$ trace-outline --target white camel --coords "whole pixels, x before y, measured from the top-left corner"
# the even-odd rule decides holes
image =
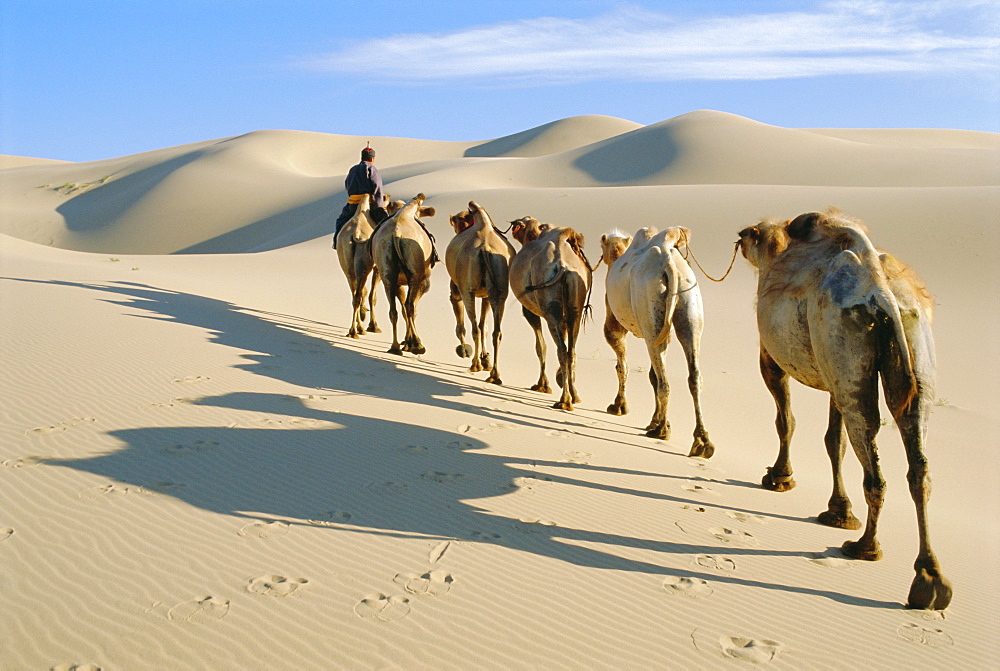
[[[665,353],[673,330],[681,344],[687,361],[689,390],[693,400],[695,413],[694,441],[688,456],[710,458],[715,449],[704,426],[700,400],[702,380],[699,365],[700,340],[704,323],[702,299],[694,274],[678,249],[690,240],[690,230],[675,226],[659,233],[655,227],[641,228],[632,238],[617,230],[604,235],[601,240],[602,261],[607,264],[605,339],[615,352],[619,386],[615,401],[608,408],[609,414],[624,415],[628,412],[625,391],[627,370],[625,338],[628,332],[645,341],[651,364],[649,378],[654,390],[655,408],[645,435],[665,440],[670,438],[670,424],[667,418],[669,386],[666,374]]]

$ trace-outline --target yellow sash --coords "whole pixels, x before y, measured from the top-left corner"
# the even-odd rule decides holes
[[[356,204],[360,203],[364,195],[369,195],[367,194],[356,194],[354,195],[349,195],[347,203],[352,204]]]

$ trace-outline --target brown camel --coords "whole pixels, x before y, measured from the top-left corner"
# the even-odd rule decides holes
[[[686,358],[689,373],[688,386],[694,403],[695,417],[694,441],[688,456],[710,458],[715,451],[703,422],[700,400],[701,380],[699,361],[700,340],[704,323],[701,293],[692,270],[678,249],[690,240],[690,231],[682,227],[673,227],[660,232],[653,228],[641,228],[632,238],[616,230],[601,237],[602,259],[608,266],[605,297],[606,304],[605,339],[616,353],[619,387],[615,402],[607,408],[610,414],[622,415],[627,413],[625,385],[627,375],[626,336],[629,332],[645,341],[651,364],[649,375],[655,398],[654,414],[646,430],[646,436],[667,440],[670,436],[670,424],[666,417],[669,392],[665,356],[672,329],[680,342]]]
[[[845,448],[844,429],[863,468],[865,496],[868,507],[867,524],[860,540],[844,542],[843,552],[853,558],[871,560],[882,558],[875,532],[886,485],[879,466],[875,438],[880,426],[877,385],[881,377],[884,397],[902,437],[909,466],[907,478],[918,516],[919,550],[907,604],[913,608],[942,610],[951,602],[952,585],[943,575],[928,538],[927,503],[930,492],[929,468],[923,451],[929,410],[933,396],[935,357],[931,330],[932,300],[926,287],[911,269],[891,256],[877,252],[860,223],[833,210],[823,213],[806,213],[789,222],[763,221],[740,232],[741,252],[759,272],[757,310],[760,339],[760,370],[777,406],[778,458],[761,483],[766,488],[782,492],[794,487],[788,449],[795,423],[790,408],[788,381],[790,375],[806,385],[830,393],[829,420],[825,441],[833,472],[833,491],[827,510],[818,517],[821,524],[850,529],[861,528],[843,486],[841,464]]]
[[[374,230],[375,224],[370,215],[371,198],[369,194],[363,194],[355,213],[343,226],[337,236],[337,252],[339,261],[348,282],[352,295],[353,310],[350,330],[347,335],[357,339],[365,330],[363,323],[366,317],[366,310],[370,316],[367,332],[381,333],[377,325],[374,310],[377,295],[375,289],[379,279],[379,272],[375,267],[368,241]],[[372,280],[370,289],[365,285],[369,274]]]
[[[415,327],[416,303],[429,288],[433,245],[428,234],[416,219],[419,216],[434,216],[434,207],[421,207],[426,198],[422,192],[378,226],[370,238],[371,252],[380,273],[389,305],[389,316],[392,324],[393,340],[389,353],[400,354],[404,351],[422,355],[426,350],[417,335]],[[398,341],[396,300],[402,305],[405,328],[405,336],[402,347]]]
[[[489,214],[474,201],[469,201],[469,210],[451,216],[450,220],[456,234],[446,249],[445,262],[451,279],[450,298],[456,318],[456,334],[460,342],[455,351],[462,358],[472,357],[470,371],[490,370],[487,382],[502,384],[498,368],[501,323],[509,288],[509,264],[515,253],[513,246],[495,228]],[[487,303],[493,312],[493,361],[491,366],[490,357],[483,343]],[[463,305],[471,324],[473,347],[466,344]],[[480,315],[477,322],[475,303],[476,297],[481,298]]]
[[[571,228],[555,227],[540,223],[531,216],[511,222],[513,235],[522,245],[522,249],[514,256],[510,266],[510,286],[523,308],[523,314],[534,331],[540,368],[540,379],[530,389],[547,393],[551,391],[545,372],[545,346],[541,326],[541,318],[545,319],[558,350],[559,366],[557,373],[557,382],[562,389],[561,399],[552,406],[558,409],[573,410],[573,404],[580,402],[575,386],[576,343],[584,314],[589,307],[588,300],[592,278],[591,268],[583,252],[584,237]]]

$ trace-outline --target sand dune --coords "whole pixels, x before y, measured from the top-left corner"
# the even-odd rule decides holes
[[[1000,373],[995,358],[1000,150],[999,135],[946,130],[783,129],[719,112],[699,111],[646,127],[603,116],[575,117],[482,143],[263,131],[85,164],[4,158],[0,180],[0,593],[0,668],[394,668],[734,668],[740,664],[790,668],[991,668],[1000,654],[995,634],[1000,501],[995,452]],[[446,217],[476,199],[499,223],[527,214],[583,231],[592,260],[602,231],[688,225],[696,257],[715,275],[729,263],[737,231],[763,215],[790,216],[835,205],[867,221],[874,242],[914,265],[935,293],[939,376],[927,447],[935,487],[930,506],[933,543],[957,594],[943,615],[903,609],[917,542],[902,445],[890,421],[878,437],[888,493],[879,532],[885,558],[875,564],[845,560],[836,548],[858,534],[815,524],[829,497],[829,466],[822,442],[828,403],[820,392],[794,387],[796,490],[776,495],[757,486],[775,454],[774,406],[758,374],[753,273],[741,258],[725,283],[702,282],[707,324],[702,343],[705,421],[718,453],[709,461],[686,458],[693,422],[681,353],[670,347],[672,440],[655,442],[641,433],[652,409],[644,347],[630,338],[629,415],[615,418],[604,411],[616,391],[614,356],[602,338],[604,269],[595,273],[595,320],[580,337],[577,378],[582,402],[572,414],[551,409],[554,397],[529,391],[538,374],[531,333],[512,296],[503,328],[504,386],[487,385],[457,355],[446,270],[438,265],[416,320],[428,354],[392,357],[384,296],[375,310],[384,333],[348,339],[349,295],[328,240],[343,200],[343,174],[370,139],[390,193],[404,198],[423,190],[440,213],[426,221],[442,249],[451,236]],[[849,455],[844,472],[856,512],[864,510],[860,469]]]

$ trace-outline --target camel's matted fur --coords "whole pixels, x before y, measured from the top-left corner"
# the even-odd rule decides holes
[[[375,288],[379,280],[379,273],[374,263],[368,241],[376,226],[370,215],[371,199],[370,194],[363,194],[355,213],[342,227],[337,236],[337,251],[339,262],[348,282],[352,295],[353,310],[350,329],[347,335],[357,339],[365,330],[363,323],[366,317],[366,300],[369,319],[367,332],[381,333],[377,325],[374,310],[377,295]],[[370,274],[372,279],[370,291],[365,284]]]
[[[490,370],[487,382],[503,384],[498,369],[502,319],[509,290],[509,264],[515,253],[513,246],[495,227],[487,211],[471,200],[468,209],[449,218],[456,234],[447,247],[445,258],[448,271],[451,278],[450,297],[456,320],[456,334],[459,340],[456,353],[464,358],[472,357],[470,371]],[[488,306],[493,313],[493,364],[484,344],[484,330]],[[471,323],[473,346],[466,344],[463,308]],[[475,298],[481,298],[480,314],[477,320]]]
[[[589,307],[588,302],[592,279],[592,271],[583,251],[584,237],[573,229],[542,224],[532,217],[524,217],[512,223],[512,234],[523,245],[510,264],[510,286],[522,306],[523,313],[534,332],[540,368],[539,381],[530,389],[546,393],[551,391],[545,371],[545,347],[540,320],[544,318],[557,347],[559,362],[557,382],[562,389],[561,399],[554,404],[556,409],[573,410],[573,403],[579,403],[575,381],[576,343],[585,313]]]
[[[660,232],[650,227],[640,229],[632,238],[617,230],[605,234],[601,240],[602,260],[608,267],[605,298],[606,305],[605,338],[616,354],[619,386],[615,402],[608,407],[608,413],[619,415],[627,414],[625,391],[628,366],[626,360],[626,336],[629,332],[645,341],[651,364],[649,376],[654,391],[655,409],[646,431],[648,436],[665,440],[670,438],[670,424],[666,417],[669,392],[665,356],[671,330],[676,334],[685,354],[689,374],[688,387],[694,403],[695,417],[694,439],[689,456],[708,458],[715,452],[704,426],[700,400],[701,378],[699,363],[700,340],[704,324],[704,315],[700,290],[690,267],[677,248],[690,240],[690,231],[682,227],[673,227]]]
[[[916,507],[920,547],[908,599],[909,607],[941,610],[951,601],[952,587],[942,574],[928,537],[927,506],[931,480],[924,450],[928,414],[934,394],[935,356],[931,330],[932,306],[929,292],[913,271],[894,258],[875,249],[861,224],[833,209],[825,213],[806,213],[789,222],[765,220],[740,232],[741,253],[759,270],[757,304],[761,374],[777,405],[778,457],[761,484],[779,492],[794,488],[788,449],[795,423],[790,408],[788,377],[830,394],[829,421],[825,441],[833,472],[833,492],[826,511],[819,516],[820,523],[851,529],[861,528],[843,486],[841,464],[845,448],[844,428],[864,471],[865,498],[868,505],[867,523],[860,540],[843,544],[844,553],[854,558],[876,560],[882,555],[875,533],[885,490],[874,438],[879,430],[878,385],[880,377],[885,400],[897,424],[907,453],[909,489]]]
[[[431,268],[432,242],[428,234],[416,220],[417,216],[434,216],[434,207],[421,207],[426,198],[422,192],[380,224],[370,238],[372,255],[379,270],[389,305],[389,315],[393,331],[393,343],[388,352],[398,354],[407,351],[416,354],[422,354],[426,351],[415,331],[416,305],[421,296],[429,290]],[[405,328],[405,337],[401,348],[397,333],[397,299],[402,306]]]

